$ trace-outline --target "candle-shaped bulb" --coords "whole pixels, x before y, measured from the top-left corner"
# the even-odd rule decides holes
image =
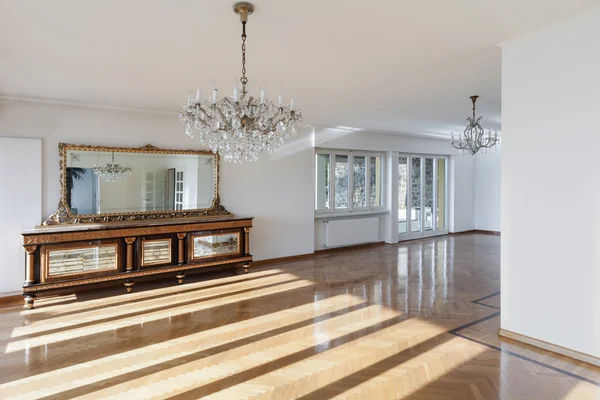
[[[293,110],[294,109],[295,101],[293,97],[290,100],[290,110]]]
[[[278,96],[278,101],[279,107],[281,107],[283,103],[283,94],[281,91]]]
[[[196,103],[199,103],[201,101],[202,97],[202,92],[200,88],[198,88],[196,92]]]
[[[234,85],[233,94],[233,98],[236,103],[238,100],[238,90],[237,86]]]
[[[267,85],[265,81],[262,81],[261,86],[261,96],[260,98],[261,104],[264,103],[266,96],[266,87]]]
[[[217,101],[218,91],[219,90],[215,88],[214,90],[213,88],[213,93],[212,102],[214,105]]]

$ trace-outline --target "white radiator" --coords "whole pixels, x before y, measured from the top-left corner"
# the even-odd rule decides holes
[[[333,247],[375,242],[379,240],[379,217],[373,217],[371,218],[365,218],[345,219],[325,221],[325,239],[324,243],[325,247]]]

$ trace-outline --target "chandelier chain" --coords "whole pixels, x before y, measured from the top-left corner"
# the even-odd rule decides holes
[[[243,86],[242,89],[243,94],[246,94],[246,85],[248,81],[247,77],[246,76],[246,37],[247,39],[246,30],[246,21],[242,22],[243,29],[242,30],[242,47],[241,45],[242,53],[242,76],[240,80]]]

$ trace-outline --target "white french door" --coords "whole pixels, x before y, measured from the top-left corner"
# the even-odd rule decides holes
[[[144,170],[142,176],[142,211],[163,211],[165,208],[165,179],[166,171],[164,170],[152,171]]]
[[[447,169],[448,161],[446,157],[436,156],[407,155],[401,154],[397,160],[398,176],[398,231],[399,241],[448,234],[446,209],[447,199]]]
[[[183,210],[184,206],[184,172],[181,168],[177,168],[175,174],[175,200],[174,202],[175,210]]]

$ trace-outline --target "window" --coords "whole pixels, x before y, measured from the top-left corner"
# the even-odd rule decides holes
[[[437,220],[437,229],[446,229],[445,222],[446,218],[445,207],[445,200],[446,178],[446,159],[438,159],[437,162],[437,206],[436,210]]]
[[[421,163],[421,158],[411,158],[412,164],[411,169],[412,167],[411,182],[412,183],[411,190],[411,232],[421,232]]]
[[[384,182],[383,178],[384,164],[384,155],[380,153],[328,150],[322,150],[318,149],[315,160],[316,188],[315,211],[320,212],[344,212],[377,210],[384,207]]]
[[[370,205],[373,207],[383,207],[383,182],[382,178],[383,166],[383,156],[369,156],[370,164],[370,186],[371,190],[370,195]]]
[[[398,182],[398,209],[399,229],[399,233],[407,233],[407,213],[408,205],[407,201],[408,185],[408,157],[399,157],[398,170],[399,175]]]
[[[366,157],[362,156],[355,156],[353,159],[353,176],[354,188],[352,200],[353,200],[353,208],[366,208],[366,194],[367,196],[366,187]]]
[[[349,179],[348,156],[342,155],[335,155],[335,208],[338,209],[349,208],[349,203],[348,199],[349,191]]]
[[[315,210],[328,210],[330,202],[329,200],[330,186],[330,181],[329,177],[330,169],[330,154],[316,154],[316,201]]]

